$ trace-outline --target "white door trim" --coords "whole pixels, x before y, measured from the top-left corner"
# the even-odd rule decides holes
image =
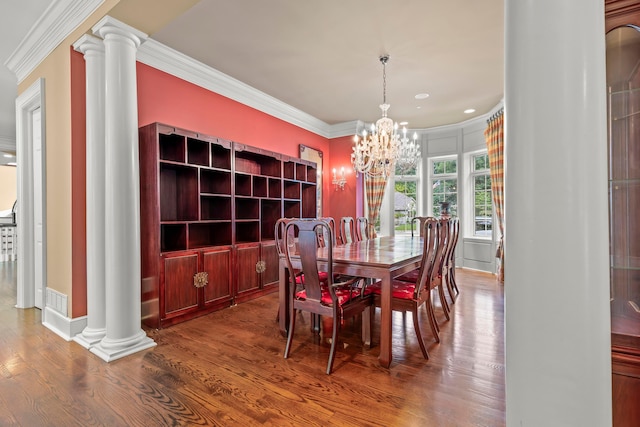
[[[46,172],[45,149],[46,145],[45,80],[40,78],[16,98],[16,134],[17,166],[17,197],[18,201],[17,224],[18,269],[17,286],[17,300],[16,307],[21,308],[33,307],[35,303],[34,274],[35,268],[34,227],[34,184],[32,129],[32,112],[39,108],[41,112],[42,174],[42,183],[37,183],[42,186],[43,225],[43,248],[42,265],[37,267],[43,272],[42,288],[42,294],[45,295],[46,277]],[[45,312],[43,309],[42,314],[42,321],[44,322]]]

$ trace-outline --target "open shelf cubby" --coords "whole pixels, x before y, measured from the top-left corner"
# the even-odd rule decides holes
[[[211,148],[212,154],[212,159],[211,166],[216,168],[230,170],[231,168],[231,149],[216,144],[212,144]]]
[[[240,198],[236,197],[235,202],[235,213],[236,219],[259,219],[259,200],[251,198]]]
[[[160,248],[161,252],[166,252],[182,250],[187,250],[187,229],[186,224],[162,224],[160,228]]]
[[[289,218],[300,218],[301,214],[300,209],[300,202],[298,201],[286,201],[285,199],[284,204],[284,217]]]
[[[315,201],[317,197],[316,190],[316,186],[309,184],[302,184],[302,218],[314,218],[317,216],[316,211]]]
[[[209,196],[201,195],[201,220],[205,221],[208,220],[231,220],[231,196]]]
[[[289,199],[300,199],[300,183],[298,182],[285,180],[284,183],[284,198]]]
[[[212,246],[230,245],[232,241],[231,234],[231,221],[224,222],[198,223],[189,223],[189,230],[188,245],[189,249],[193,249]]]
[[[271,198],[275,198],[280,199],[282,193],[281,189],[282,187],[282,183],[280,179],[277,179],[269,178],[268,183],[268,197]]]
[[[208,142],[199,140],[194,138],[187,138],[187,163],[194,165],[203,166],[209,166],[210,162],[209,161],[209,148],[210,144]]]
[[[289,179],[291,180],[295,179],[295,163],[293,162],[284,162],[283,165],[283,176],[285,179]]]
[[[189,221],[198,219],[198,187],[197,183],[198,177],[197,169],[193,167],[168,164],[162,163],[160,167],[160,221]]]
[[[236,173],[235,178],[235,194],[241,196],[252,196],[251,185],[252,185],[251,176],[242,174]]]
[[[281,177],[281,161],[273,157],[255,153],[248,151],[239,151],[235,153],[235,162],[236,172],[248,173],[258,175],[277,177]]]
[[[306,181],[310,183],[317,183],[317,170],[316,168],[311,166],[307,166],[307,177]]]
[[[185,137],[177,134],[166,134],[158,133],[159,145],[159,156],[161,160],[184,163],[185,161]]]
[[[260,237],[259,229],[260,224],[258,220],[236,221],[236,232],[235,243],[244,243],[255,242],[259,241]]]
[[[300,181],[306,181],[307,179],[307,175],[306,173],[307,169],[306,165],[296,163],[296,179]]]
[[[231,195],[231,172],[203,169],[201,169],[200,174],[200,192],[204,193],[212,194]]]
[[[261,236],[262,240],[269,240],[274,239],[274,230],[276,221],[281,217],[281,200],[261,200]]]
[[[262,176],[253,176],[253,196],[256,197],[267,197],[267,178]]]

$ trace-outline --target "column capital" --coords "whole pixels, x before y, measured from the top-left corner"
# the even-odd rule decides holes
[[[132,27],[116,19],[109,16],[104,16],[92,29],[92,33],[104,39],[109,35],[117,35],[128,39],[132,41],[137,49],[143,42],[147,40],[148,36],[147,34]]]
[[[103,40],[97,37],[93,36],[89,34],[85,34],[73,44],[74,50],[83,54],[85,54],[89,51],[93,50],[103,52],[105,51]]]

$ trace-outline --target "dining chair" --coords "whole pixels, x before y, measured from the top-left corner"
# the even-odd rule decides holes
[[[392,288],[392,296],[391,307],[393,311],[411,312],[416,336],[424,358],[428,360],[429,356],[423,339],[418,316],[419,307],[425,305],[430,328],[436,342],[440,343],[439,330],[435,316],[431,293],[433,286],[433,275],[437,260],[443,250],[439,242],[441,235],[440,230],[441,224],[434,218],[428,218],[424,224],[423,254],[417,281],[411,282],[393,279],[391,284]],[[381,303],[381,281],[368,286],[373,292],[375,305],[379,307]],[[375,314],[375,310],[372,310],[372,318]]]
[[[370,310],[373,300],[371,292],[364,287],[359,278],[344,282],[333,282],[333,241],[334,237],[326,221],[315,219],[301,219],[288,222],[285,226],[285,235],[291,232],[297,235],[297,247],[284,246],[286,265],[290,272],[290,277],[294,277],[293,258],[299,258],[305,278],[300,290],[292,283],[288,297],[290,310],[289,317],[290,321],[284,357],[288,358],[290,354],[295,328],[296,315],[298,311],[306,311],[316,315],[328,317],[333,319],[331,346],[326,372],[330,374],[333,366],[338,339],[338,334],[343,320],[358,315],[362,315],[362,322],[370,322]],[[319,261],[317,242],[318,227],[326,227],[326,258]],[[328,281],[327,286],[322,286],[320,278],[320,263],[326,266]],[[370,342],[370,336],[363,336],[363,342]],[[368,326],[362,331],[371,331]]]
[[[342,244],[346,244],[351,243],[355,240],[355,222],[353,217],[342,217],[340,221],[340,239]]]
[[[356,219],[355,234],[356,240],[361,241],[365,240],[369,240],[369,223],[368,218],[364,217],[357,217]]]
[[[419,236],[422,237],[424,228],[424,224],[426,220],[434,217],[424,216],[417,216],[415,217],[414,217],[410,220],[411,224],[411,236],[414,237],[414,228],[415,222],[418,222],[418,226],[415,228],[419,231]]]
[[[444,284],[442,279],[445,266],[445,256],[448,251],[448,247],[450,240],[450,219],[446,218],[442,218],[438,219],[433,217],[428,217],[423,223],[425,225],[430,221],[435,221],[439,224],[438,235],[438,242],[439,250],[434,261],[434,270],[431,278],[432,282],[431,288],[438,290],[438,295],[443,312],[445,316],[446,320],[450,320],[450,308],[444,292]],[[396,277],[397,280],[415,283],[419,280],[420,269],[416,269]],[[424,237],[424,226],[422,233]],[[436,322],[436,327],[439,327]]]
[[[321,217],[318,219],[325,221],[329,226],[334,237],[335,235],[336,237],[335,230],[336,230],[335,221],[333,217]],[[319,245],[322,247],[326,246],[326,241],[325,230],[327,230],[323,227],[319,229],[318,228],[318,233]],[[335,238],[333,243],[335,247],[336,242],[337,244],[336,240]]]
[[[459,294],[459,290],[455,278],[455,252],[459,236],[459,218],[454,218],[450,220],[450,226],[448,250],[447,254],[445,256],[445,262],[443,266],[443,276],[446,280],[447,289],[452,302],[455,303]]]

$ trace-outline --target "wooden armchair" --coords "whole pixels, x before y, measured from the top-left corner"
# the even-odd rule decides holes
[[[349,318],[359,314],[366,314],[362,316],[362,322],[370,322],[370,315],[366,311],[370,309],[372,302],[372,297],[358,278],[345,282],[335,283],[333,277],[333,234],[326,221],[313,220],[293,220],[287,223],[284,229],[285,235],[293,233],[298,235],[297,250],[289,245],[284,246],[286,263],[290,273],[290,277],[295,277],[295,270],[293,266],[293,259],[299,259],[305,279],[299,288],[292,282],[288,296],[290,311],[289,315],[290,323],[284,357],[289,358],[295,329],[295,323],[297,311],[307,311],[313,314],[333,318],[333,325],[331,347],[326,373],[331,374],[338,340],[338,335],[343,319]],[[326,266],[328,281],[326,286],[322,285],[320,277],[320,265],[318,256],[317,236],[319,227],[327,228],[323,234],[326,236],[326,259],[322,259],[322,264]],[[368,323],[362,331],[371,331]],[[371,337],[365,336],[363,340],[368,343]]]

